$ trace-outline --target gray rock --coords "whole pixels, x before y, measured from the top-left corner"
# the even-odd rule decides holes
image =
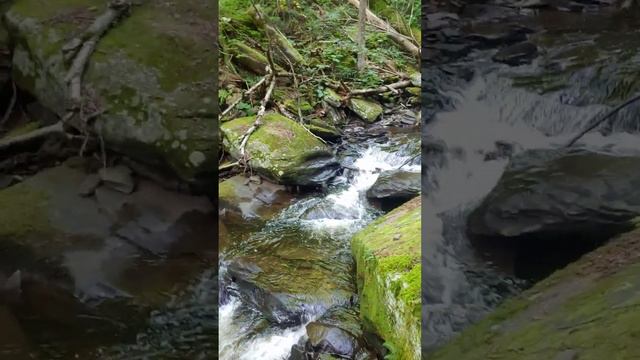
[[[421,174],[416,172],[410,172],[402,170],[391,170],[382,172],[372,187],[368,189],[366,194],[369,199],[374,199],[380,201],[385,201],[394,202],[396,206],[398,201],[408,201],[421,192]]]
[[[591,238],[604,230],[625,227],[629,220],[640,214],[640,171],[640,157],[626,156],[617,156],[580,150],[530,150],[515,156],[496,186],[477,208],[469,215],[468,230],[472,237],[511,238],[539,234],[568,233],[575,234],[574,238]]]
[[[102,181],[101,177],[96,174],[92,174],[87,176],[83,182],[79,186],[78,194],[82,196],[89,196],[93,195],[96,189],[100,185]]]
[[[520,42],[522,43],[515,44],[502,49],[496,53],[493,57],[493,61],[504,63],[512,66],[516,66],[526,64],[531,62],[538,54],[538,49],[536,45],[530,42]]]
[[[134,191],[135,187],[135,181],[133,177],[131,169],[123,165],[119,165],[114,167],[100,169],[98,174],[100,179],[104,184],[106,186],[117,191],[121,192],[125,194],[130,194]]]

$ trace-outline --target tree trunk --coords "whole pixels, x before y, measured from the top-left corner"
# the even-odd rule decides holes
[[[359,71],[363,71],[366,65],[367,60],[366,57],[366,25],[368,4],[368,0],[360,0],[359,9],[358,37],[358,50],[357,67]]]

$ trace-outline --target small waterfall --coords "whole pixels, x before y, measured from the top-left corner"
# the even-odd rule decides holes
[[[403,146],[392,149],[384,145],[372,143],[361,149],[355,149],[359,154],[343,175],[335,183],[340,185],[331,186],[326,195],[307,197],[296,202],[267,223],[261,231],[252,235],[243,245],[242,250],[232,250],[225,254],[221,254],[221,276],[225,271],[225,264],[232,257],[259,248],[263,249],[268,240],[274,248],[283,247],[287,244],[278,244],[277,236],[264,236],[265,233],[277,233],[285,228],[294,228],[304,232],[305,236],[320,238],[320,247],[327,246],[326,256],[339,258],[331,261],[351,261],[349,241],[352,235],[381,213],[368,203],[365,193],[375,182],[381,171],[397,168],[411,158],[410,150]],[[301,325],[282,329],[269,325],[265,328],[259,313],[235,294],[231,294],[222,300],[220,314],[220,347],[219,358],[225,360],[259,359],[270,360],[286,359],[294,345],[306,336],[306,324],[318,318],[326,309],[310,306]],[[403,170],[420,172],[420,165],[404,165]],[[347,276],[351,278],[354,274],[336,274],[336,276]],[[330,260],[322,260],[327,262],[327,266],[331,266]]]

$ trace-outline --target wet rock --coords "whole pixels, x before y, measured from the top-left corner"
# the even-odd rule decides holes
[[[246,182],[247,178],[242,175],[237,175],[233,177],[225,180],[218,185],[219,203],[219,209],[224,212],[223,217],[229,216],[226,212],[233,212],[239,214],[246,219],[258,218],[263,220],[267,220],[272,217],[285,207],[291,203],[292,195],[286,191],[285,187],[281,185],[277,185],[264,180],[259,183],[251,182]]]
[[[310,323],[306,326],[307,338],[307,348],[316,354],[330,354],[342,358],[356,358],[356,356],[363,348],[362,332],[359,321],[357,310],[352,308],[338,307],[330,309],[317,320]]]
[[[5,175],[4,174],[0,174],[0,190],[1,190],[10,186],[14,183],[14,179],[13,176]]]
[[[454,13],[442,12],[437,12],[433,13],[428,13],[424,15],[425,21],[424,31],[433,31],[442,29],[447,27],[456,26],[460,20],[458,15]]]
[[[420,193],[421,189],[421,174],[402,170],[391,170],[382,172],[371,188],[367,190],[366,194],[368,198],[382,203],[384,208],[391,208],[411,199]]]
[[[205,270],[206,259],[214,253],[216,229],[211,224],[215,211],[206,198],[172,193],[145,181],[141,181],[136,192],[129,195],[104,187],[97,189],[95,198],[80,197],[78,189],[87,176],[83,171],[64,166],[44,170],[20,183],[0,191],[0,236],[3,240],[3,250],[0,257],[0,271],[11,274],[18,270],[21,274],[20,298],[12,303],[19,312],[15,315],[23,322],[35,321],[40,331],[54,334],[64,327],[64,338],[54,341],[66,344],[98,337],[102,341],[137,332],[147,321],[149,310],[166,304],[165,292],[183,289],[193,277]],[[198,254],[198,261],[194,261],[194,254]]]
[[[379,118],[383,111],[382,106],[376,102],[359,98],[352,98],[349,102],[349,109],[350,109],[363,120],[369,123],[373,123]]]
[[[94,174],[88,175],[85,179],[80,185],[78,192],[79,195],[84,196],[92,196],[96,189],[100,185],[102,181],[99,175]]]
[[[333,125],[327,121],[322,121],[324,120],[314,118],[310,120],[310,124],[306,126],[312,133],[321,138],[325,140],[332,141],[339,139],[343,134]]]
[[[248,156],[251,168],[263,176],[279,184],[308,186],[322,184],[335,175],[338,165],[329,147],[324,144],[297,123],[278,114],[272,113],[266,115],[263,120],[263,124],[251,135],[245,149]],[[244,117],[225,122],[221,127],[224,138],[223,142],[226,150],[236,159],[240,156],[240,143],[243,136],[254,121],[256,117]],[[281,145],[287,143],[286,147]]]
[[[510,7],[491,4],[472,3],[465,5],[461,13],[462,17],[471,19],[476,22],[496,22],[508,18],[517,16],[518,14],[517,10]]]
[[[494,61],[504,63],[512,66],[516,66],[530,63],[538,54],[538,49],[536,45],[530,42],[523,42],[502,49],[497,52],[492,58]]]
[[[96,127],[101,133],[108,148],[126,154],[137,161],[163,169],[186,182],[197,184],[210,182],[215,176],[213,169],[217,163],[216,106],[213,96],[216,84],[209,80],[215,77],[216,61],[210,54],[214,51],[214,34],[209,31],[201,31],[203,25],[214,22],[213,4],[189,0],[178,3],[146,3],[138,7],[123,21],[109,30],[99,43],[83,78],[83,86],[91,90],[92,103],[107,110],[95,120]],[[83,31],[103,9],[90,2],[70,6],[66,0],[52,0],[43,8],[37,0],[10,4],[4,21],[14,40],[12,70],[18,86],[36,97],[41,104],[61,117],[66,113],[69,102],[65,76],[68,67],[63,58],[61,49],[67,41]],[[165,50],[170,48],[177,50],[171,53]]]
[[[366,331],[374,333],[388,342],[394,344],[394,356],[401,358],[420,358],[421,347],[420,343],[421,313],[421,198],[417,197],[375,221],[353,237],[351,245],[356,263],[360,315]],[[396,234],[402,234],[399,240],[393,239]]]
[[[131,169],[125,166],[120,165],[113,167],[100,169],[98,173],[100,179],[104,185],[110,188],[125,194],[130,194],[134,191],[135,187],[135,182],[132,173]]]
[[[494,189],[469,216],[468,229],[472,237],[515,238],[533,235],[564,234],[565,239],[592,239],[608,231],[625,226],[630,219],[640,214],[640,195],[636,190],[640,184],[640,176],[635,170],[640,164],[640,158],[631,156],[621,156],[577,150],[562,151],[532,150],[520,154],[514,158]]]
[[[606,357],[610,354],[618,354],[623,351],[625,357],[632,359],[640,356],[640,349],[636,347],[637,339],[633,331],[638,317],[637,306],[640,306],[640,265],[640,231],[636,229],[610,240],[605,245],[583,256],[578,260],[541,281],[523,293],[507,300],[489,315],[464,331],[443,347],[429,354],[429,358],[435,360],[452,360],[464,358],[472,351],[474,359],[512,358],[514,349],[522,349],[522,354],[530,354],[535,351],[534,357],[558,360],[574,360]],[[593,339],[598,339],[596,346]]]

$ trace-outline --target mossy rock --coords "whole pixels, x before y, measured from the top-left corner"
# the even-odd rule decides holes
[[[640,230],[636,229],[613,240],[607,244],[552,275],[518,296],[506,302],[485,319],[467,329],[443,347],[428,355],[428,359],[441,360],[464,359],[468,360],[501,359],[570,359],[591,360],[611,358],[620,359],[640,359],[640,349],[637,345],[640,335],[637,325],[640,319]]]
[[[357,267],[358,292],[360,299],[360,315],[366,327],[389,343],[395,351],[392,355],[397,359],[420,359],[421,323],[421,206],[420,197],[417,197],[377,220],[355,235],[352,240],[352,247]]]
[[[107,111],[96,120],[96,127],[102,134],[108,147],[147,164],[168,170],[187,182],[207,182],[213,179],[217,162],[217,136],[215,86],[217,63],[215,56],[214,35],[206,29],[215,19],[214,4],[192,0],[176,2],[147,2],[132,9],[131,14],[109,30],[99,43],[87,67],[83,83],[86,94]],[[44,105],[60,115],[64,115],[68,104],[67,89],[64,79],[67,67],[64,63],[61,49],[68,39],[82,32],[104,9],[106,3],[101,0],[50,0],[44,7],[39,0],[22,0],[13,3],[6,14],[5,19],[15,46],[13,60],[13,76],[18,86],[34,95]]]
[[[362,99],[363,98],[352,98],[349,103],[349,108],[364,121],[371,123],[375,122],[379,118],[383,111],[383,109],[381,105],[374,101]]]
[[[249,160],[249,165],[253,170],[279,184],[302,185],[316,185],[324,182],[333,176],[338,165],[329,147],[311,134],[298,123],[276,113],[271,113],[264,116],[263,123],[249,138],[245,150]],[[255,116],[251,116],[228,121],[222,124],[221,129],[224,135],[223,142],[225,149],[235,158],[240,158],[240,143],[243,136],[255,121]]]

